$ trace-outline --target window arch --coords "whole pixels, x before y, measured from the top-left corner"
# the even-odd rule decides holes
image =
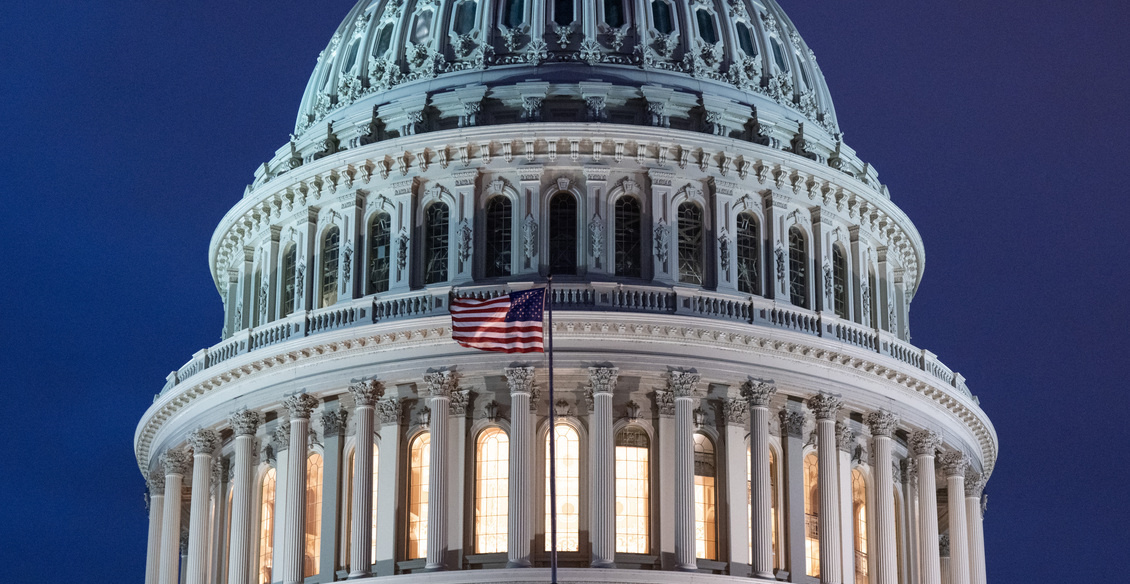
[[[789,282],[790,300],[793,305],[803,308],[809,308],[808,297],[808,258],[806,237],[799,227],[794,226],[788,231],[789,255]]]
[[[427,553],[428,509],[428,499],[430,488],[430,433],[422,432],[413,439],[409,448],[409,468],[407,554],[408,559],[426,558]]]
[[[846,255],[841,246],[833,243],[832,250],[832,285],[834,309],[837,316],[844,319],[848,319],[848,297],[847,274],[847,264]]]
[[[868,558],[866,491],[866,481],[860,469],[852,469],[852,517],[855,579],[856,582],[867,582],[869,573]]]
[[[384,212],[375,213],[370,222],[368,233],[369,247],[368,294],[374,294],[389,291],[391,258],[390,254],[391,232],[391,219],[389,214]]]
[[[678,208],[678,243],[679,281],[699,285],[704,284],[703,263],[703,210],[698,204],[688,201],[680,204]]]
[[[269,468],[264,475],[260,491],[261,501],[259,540],[258,584],[270,584],[272,580],[273,554],[273,538],[275,526],[276,472],[275,468]]]
[[[615,239],[614,266],[616,276],[631,277],[642,277],[642,207],[639,200],[632,196],[622,196],[616,200],[614,207],[615,214],[614,235]]]
[[[512,204],[509,198],[499,195],[488,199],[485,210],[485,255],[484,276],[489,277],[502,277],[511,275],[512,239]]]
[[[552,195],[549,204],[549,269],[551,275],[576,275],[578,266],[577,253],[578,236],[577,231],[578,203],[573,194],[562,191]]]
[[[643,429],[633,426],[628,426],[618,432],[615,441],[615,517],[616,553],[646,554],[650,552],[649,527],[650,508],[649,487],[649,455],[650,439]]]
[[[696,557],[711,560],[717,559],[716,485],[716,465],[714,444],[706,435],[696,432],[693,436],[694,462],[695,527]]]
[[[319,574],[321,534],[322,521],[321,513],[323,486],[323,460],[321,454],[312,453],[307,457],[306,480],[306,508],[304,546],[304,565],[303,574],[305,578]]]
[[[509,438],[505,431],[497,427],[491,427],[480,433],[476,443],[474,527],[476,553],[493,553],[506,552],[508,548],[508,518]]]
[[[805,546],[806,574],[813,577],[820,577],[819,503],[818,484],[818,461],[815,453],[809,453],[804,457],[803,468],[804,505],[805,515]]]
[[[564,552],[575,552],[580,550],[580,439],[577,430],[567,423],[558,422],[546,436],[545,452],[546,468],[545,531],[545,550],[550,551],[552,545],[551,536],[551,510],[549,464],[549,440],[554,439],[556,462],[557,534],[557,550]]]
[[[280,314],[280,318],[288,316],[294,312],[296,301],[296,297],[298,292],[296,282],[297,245],[291,243],[286,248],[283,255],[282,270],[282,303]]]
[[[737,218],[736,242],[737,268],[737,278],[738,288],[740,292],[757,295],[761,294],[760,267],[761,250],[759,225],[756,216],[749,212],[742,212]]]
[[[327,230],[323,237],[322,249],[321,300],[321,307],[331,306],[336,302],[338,294],[338,277],[340,230],[334,226]]]
[[[425,209],[424,235],[424,268],[425,284],[429,284],[446,281],[448,277],[449,231],[449,210],[447,204],[440,202],[434,202]]]

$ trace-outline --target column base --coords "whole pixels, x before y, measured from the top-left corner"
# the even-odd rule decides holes
[[[507,562],[506,569],[519,568],[531,568],[532,564],[529,560],[525,560],[519,561],[511,560]]]
[[[594,560],[590,565],[590,567],[595,568],[615,569],[616,565],[614,561],[606,560]]]
[[[368,571],[356,571],[354,572],[350,572],[347,578],[351,580],[354,579],[358,579],[370,577],[372,574]]]

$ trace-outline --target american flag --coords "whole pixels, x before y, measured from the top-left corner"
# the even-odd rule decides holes
[[[515,292],[489,300],[481,300],[466,298],[455,298],[451,303],[452,338],[462,346],[484,350],[512,353],[543,352],[543,314],[545,289],[539,288]]]

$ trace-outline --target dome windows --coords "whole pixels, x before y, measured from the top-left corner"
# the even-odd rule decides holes
[[[381,212],[374,215],[369,224],[369,251],[368,274],[368,294],[374,294],[389,290],[390,272],[391,219],[388,213]]]
[[[698,204],[691,202],[684,202],[678,206],[678,281],[699,285],[704,284],[703,261],[703,233],[704,223],[703,210]]]
[[[841,246],[835,243],[832,247],[832,287],[834,310],[837,316],[844,319],[848,319],[847,266],[847,262],[845,254]]]
[[[261,503],[259,528],[259,541],[258,584],[270,584],[272,580],[273,556],[273,546],[275,526],[276,476],[275,468],[268,468],[262,479],[260,498]]]
[[[851,473],[852,497],[852,526],[854,557],[855,582],[867,582],[869,578],[867,510],[866,506],[867,492],[865,479],[862,472],[858,469],[853,469]]]
[[[737,38],[741,49],[748,57],[756,57],[758,53],[754,40],[751,27],[746,22],[736,22]]]
[[[294,312],[296,296],[298,292],[296,282],[296,270],[297,248],[295,244],[291,243],[286,248],[283,255],[282,266],[282,292],[280,318],[284,318]]]
[[[512,203],[507,197],[499,195],[491,198],[487,203],[485,211],[485,241],[484,276],[488,278],[509,276],[511,272],[512,222]]]
[[[427,552],[428,512],[428,503],[430,479],[430,433],[424,432],[417,435],[412,441],[409,448],[409,467],[407,535],[407,544],[406,555],[408,559],[426,558]]]
[[[577,229],[578,207],[577,199],[569,192],[558,192],[551,197],[549,205],[549,270],[551,275],[577,275],[578,237]]]
[[[580,486],[581,482],[580,469],[580,440],[577,430],[567,423],[558,422],[546,438],[545,461],[546,459],[545,516],[545,551],[551,551],[551,508],[549,464],[549,440],[553,437],[555,450],[555,461],[557,516],[557,550],[563,552],[580,552]]]
[[[761,253],[760,232],[757,218],[751,212],[745,212],[738,215],[736,235],[737,282],[739,292],[750,294],[761,294],[760,259]]]
[[[386,56],[390,49],[392,37],[393,25],[391,24],[386,24],[380,28],[373,52],[373,57],[378,59]]]
[[[651,6],[652,10],[653,26],[655,30],[664,35],[668,35],[675,31],[675,27],[673,17],[673,9],[668,0],[652,0]]]
[[[615,222],[614,231],[615,243],[614,270],[616,276],[640,278],[642,265],[642,248],[641,244],[642,232],[642,210],[639,200],[632,196],[623,196],[616,200],[615,207]]]
[[[624,11],[623,0],[603,0],[603,20],[608,26],[614,29],[618,29],[624,26],[626,22]]]
[[[693,438],[694,462],[694,490],[696,557],[704,559],[713,560],[717,558],[716,479],[716,465],[714,445],[710,438],[701,433],[694,433]]]
[[[617,553],[646,554],[650,552],[649,541],[649,450],[650,440],[646,432],[639,427],[627,426],[616,435],[615,446],[615,536]]]
[[[575,11],[575,0],[553,0],[553,20],[555,24],[562,27],[566,27],[572,24],[576,18]]]
[[[502,12],[502,24],[508,28],[515,29],[521,26],[524,22],[524,8],[525,0],[505,0]]]
[[[322,504],[323,484],[323,460],[320,454],[312,453],[307,458],[306,478],[305,515],[305,526],[303,575],[307,578],[318,574],[320,565]]]
[[[447,204],[440,202],[435,202],[425,209],[424,234],[424,284],[430,284],[447,281],[448,277],[449,235],[449,212]]]
[[[413,23],[410,40],[417,45],[423,45],[432,39],[432,26],[434,18],[434,11],[430,10],[422,10],[416,14]]]
[[[712,14],[705,8],[698,8],[695,12],[696,21],[700,38],[706,43],[715,45],[718,41],[717,29]]]
[[[322,263],[321,280],[320,306],[324,308],[332,305],[336,302],[338,294],[338,279],[340,232],[337,227],[333,226],[328,229],[323,237],[321,259]]]
[[[459,3],[454,13],[453,24],[453,31],[457,34],[462,35],[470,33],[475,27],[477,8],[477,0],[465,0]]]
[[[790,69],[786,60],[779,40],[775,37],[770,37],[770,45],[772,50],[774,63],[775,63],[777,68],[782,72],[788,72]]]
[[[509,474],[509,438],[501,428],[493,427],[483,431],[476,442],[474,528],[476,553],[495,553],[507,551],[508,536]]]
[[[810,453],[804,456],[803,465],[803,482],[805,522],[805,562],[807,575],[816,578],[820,577],[819,501],[818,484],[818,461],[815,453]]]
[[[793,226],[788,232],[789,254],[789,286],[790,302],[795,306],[802,308],[809,308],[808,298],[809,294],[807,239],[804,233],[797,226]]]

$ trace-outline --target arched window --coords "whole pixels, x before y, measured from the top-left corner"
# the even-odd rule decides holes
[[[378,482],[379,454],[378,448],[374,444],[373,450],[372,477],[371,553],[370,557],[375,563],[376,551],[377,530],[376,511]],[[351,540],[352,532],[352,523],[355,519],[352,516],[351,496],[344,499],[346,519],[345,540],[345,550],[351,566],[353,561]],[[355,464],[355,450],[350,452],[348,463],[347,484],[350,488],[353,484]]]
[[[485,232],[485,257],[484,276],[489,277],[501,277],[511,275],[512,229],[512,202],[504,196],[494,196],[486,203]]]
[[[477,8],[477,0],[465,0],[457,6],[454,14],[453,25],[453,29],[455,33],[461,35],[469,33],[474,27]]]
[[[273,542],[275,511],[276,483],[276,470],[271,468],[263,475],[261,490],[260,532],[259,539],[258,584],[270,584],[272,579]]]
[[[557,423],[551,432],[546,436],[545,458],[546,462],[545,537],[545,551],[551,551],[551,509],[549,467],[549,438],[555,439],[556,471],[557,526],[557,550],[564,552],[579,552],[580,520],[580,441],[577,431],[567,423]]]
[[[575,275],[577,271],[577,222],[578,206],[576,198],[572,194],[565,192],[558,192],[550,199],[549,220],[550,231],[549,242],[549,270],[552,275]]]
[[[641,428],[629,426],[618,432],[615,442],[615,493],[616,553],[648,554],[650,551],[649,542],[649,449],[650,441],[648,436]]]
[[[321,513],[323,485],[323,460],[320,454],[312,453],[307,457],[306,482],[306,501],[304,571],[304,577],[309,577],[318,574],[319,570],[321,535]]]
[[[448,257],[449,235],[448,229],[449,215],[448,205],[441,202],[435,202],[427,207],[425,211],[424,240],[424,266],[425,284],[429,284],[446,281],[448,277]]]
[[[746,212],[738,215],[737,220],[736,246],[737,258],[737,278],[738,288],[740,292],[751,294],[761,294],[760,269],[760,260],[761,252],[759,227],[756,217],[751,213]]]
[[[873,328],[879,328],[879,311],[878,307],[879,293],[877,278],[874,270],[869,270],[869,288],[870,296],[869,300],[870,318],[871,319],[870,326]]]
[[[293,244],[289,244],[286,249],[283,256],[282,275],[282,309],[279,317],[286,317],[293,313],[295,308],[297,291],[296,286],[296,270],[297,246]]]
[[[509,440],[507,435],[501,428],[493,427],[481,432],[476,443],[475,492],[475,511],[474,528],[476,553],[493,553],[506,552],[508,548],[508,514]]]
[[[253,278],[253,287],[252,291],[253,297],[253,310],[251,316],[251,327],[256,327],[263,323],[260,322],[260,314],[264,307],[263,305],[266,299],[264,294],[261,294],[262,286],[262,273],[261,268],[256,268]]]
[[[868,582],[868,548],[867,533],[866,484],[862,473],[857,469],[852,469],[852,505],[854,553],[855,581],[863,583]]]
[[[672,15],[672,9],[667,0],[652,0],[652,15],[654,23],[654,28],[660,33],[666,35],[670,34],[674,31],[674,27]]]
[[[789,253],[789,282],[790,300],[793,305],[803,308],[809,308],[808,301],[808,263],[806,237],[800,229],[794,226],[788,231]]]
[[[338,275],[340,232],[336,226],[330,228],[323,237],[322,252],[321,301],[321,307],[331,306],[336,302],[338,294]]]
[[[837,316],[844,319],[848,319],[847,263],[845,254],[839,245],[832,245],[832,281],[832,286],[834,305],[834,310]]]
[[[569,26],[574,20],[574,0],[553,0],[554,14],[553,19],[556,24],[563,27]]]
[[[368,295],[389,291],[390,265],[391,220],[388,213],[381,212],[374,215],[370,222],[368,235],[369,245]]]
[[[697,204],[690,202],[684,202],[678,206],[678,247],[679,281],[699,285],[703,284],[703,210]]]
[[[819,506],[818,481],[818,463],[816,454],[811,453],[805,456],[803,466],[804,508],[805,512],[805,547],[806,569],[807,575],[818,578],[820,573]]]
[[[425,558],[427,554],[428,504],[430,481],[430,433],[424,432],[414,438],[409,448],[408,524],[407,559]]]
[[[642,257],[641,241],[642,237],[642,209],[639,200],[630,196],[623,196],[616,200],[615,207],[615,275],[626,277],[641,277]]]
[[[716,466],[714,445],[708,437],[700,433],[693,434],[694,464],[695,520],[696,557],[711,560],[717,559],[716,494]]]
[[[758,55],[757,49],[753,39],[753,34],[748,24],[741,22],[736,22],[737,35],[740,47],[745,54],[750,57],[754,57]]]
[[[610,27],[616,29],[622,27],[625,23],[625,18],[623,4],[623,0],[604,0],[603,4],[604,16],[604,22]]]
[[[698,8],[695,12],[696,19],[701,39],[708,44],[714,44],[718,42],[718,38],[713,18],[709,11],[704,8]]]
[[[512,29],[520,27],[524,21],[524,8],[525,0],[506,0],[502,14],[502,24]]]

